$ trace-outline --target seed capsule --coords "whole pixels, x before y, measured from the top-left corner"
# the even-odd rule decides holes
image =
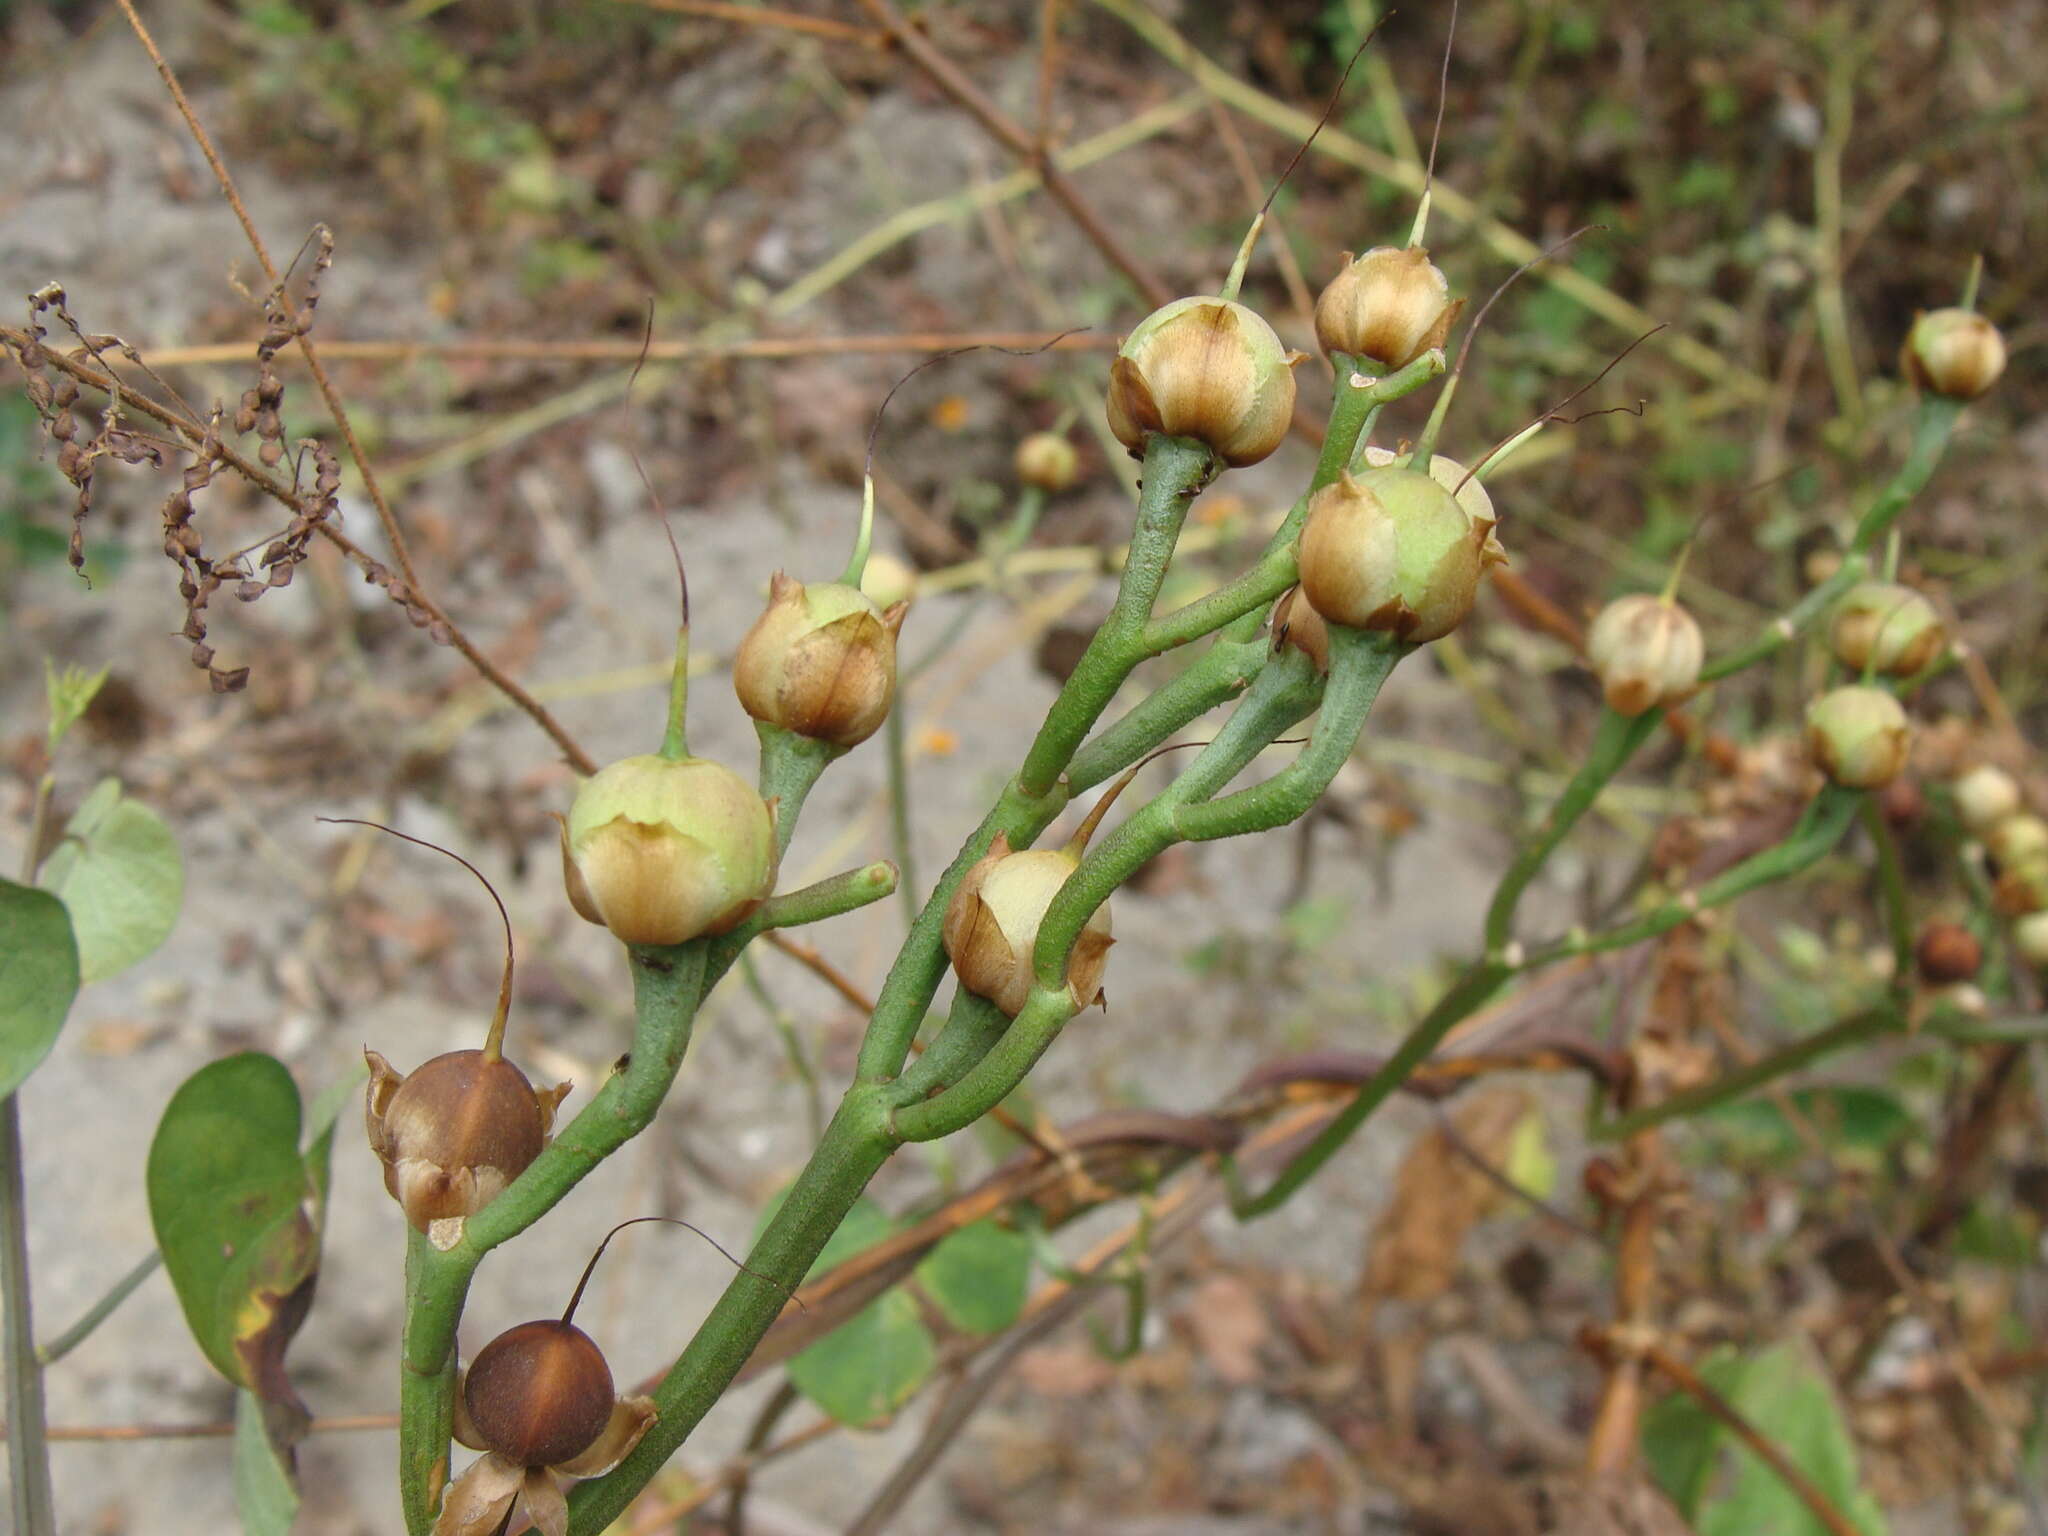
[[[365,1051],[372,1075],[366,1097],[366,1127],[371,1147],[382,1163],[387,1191],[399,1202],[409,1223],[444,1250],[459,1240],[463,1219],[484,1207],[527,1167],[546,1145],[558,1105],[571,1086],[565,1082],[539,1092],[511,1062],[473,1049],[434,1057],[409,1075],[398,1074],[378,1052]]]
[[[1346,253],[1345,265],[1319,296],[1314,314],[1318,342],[1327,354],[1345,353],[1390,374],[1431,349],[1442,347],[1464,302],[1451,300],[1447,281],[1422,247],[1379,247],[1355,258]]]
[[[839,582],[806,585],[777,572],[772,580],[770,604],[742,642],[734,662],[733,682],[743,708],[754,718],[847,749],[867,739],[882,724],[893,701],[896,683],[896,640],[909,606],[901,601],[884,610],[859,589]]]
[[[730,930],[772,891],[778,860],[773,810],[743,778],[711,760],[644,755],[620,760],[602,770],[579,789],[561,833],[565,883],[573,907],[585,919],[607,927],[625,943],[668,945]]]
[[[1966,829],[1980,837],[2000,821],[2022,809],[2022,798],[2019,786],[2012,776],[1994,765],[1981,764],[1954,780],[1953,791],[1958,813]]]
[[[2031,814],[2021,813],[2004,817],[1991,828],[1984,839],[1987,850],[2001,870],[2017,869],[2037,864],[2048,864],[2048,823]]]
[[[1007,838],[999,834],[986,854],[965,874],[948,908],[942,932],[944,947],[965,989],[988,999],[1013,1018],[1025,1007],[1033,985],[1033,958],[1040,925],[1055,896],[1079,864],[1078,854],[1067,849],[1011,851]],[[1077,1008],[1097,999],[1112,939],[1109,906],[1104,902],[1090,916],[1070,953],[1066,977],[1069,991]]]
[[[1476,517],[1434,476],[1392,466],[1344,475],[1312,497],[1300,541],[1299,568],[1302,594],[1324,619],[1352,627],[1384,631],[1418,645],[1453,631],[1469,613],[1485,570],[1505,560],[1489,517]]]
[[[1245,466],[1267,457],[1287,435],[1296,399],[1292,368],[1303,356],[1286,349],[1267,321],[1242,304],[1214,297],[1196,296],[1177,300],[1152,313],[1126,338],[1112,367],[1107,402],[1108,423],[1115,436],[1135,454],[1142,454],[1150,432],[1199,439],[1231,466]]]
[[[1072,443],[1064,436],[1049,431],[1029,434],[1019,442],[1014,457],[1014,470],[1020,482],[1050,494],[1057,494],[1070,488],[1078,477],[1079,455]]]
[[[1987,392],[2002,374],[2006,361],[2006,348],[2000,331],[1980,314],[1959,308],[1944,308],[1918,315],[1902,350],[1902,371],[1919,387],[1957,400],[1972,400]]]
[[[1648,594],[1633,594],[1610,603],[1595,620],[1588,637],[1588,659],[1601,682],[1606,703],[1619,714],[1633,718],[1659,706],[1669,707],[1686,699],[1696,690],[1705,655],[1700,629],[1689,613],[1676,603]]]
[[[596,1343],[575,1325],[544,1319],[519,1325],[501,1334],[476,1355],[467,1372],[463,1391],[470,1422],[483,1447],[527,1467],[571,1461],[595,1442],[610,1420],[616,1396],[609,1367]]]
[[[1810,704],[1807,714],[1807,741],[1816,760],[1834,783],[1863,790],[1882,787],[1904,768],[1910,747],[1910,728],[1904,711],[1897,699],[1877,687],[1849,686],[1835,689]]]
[[[2021,916],[2013,924],[2013,936],[2017,950],[2026,963],[2037,970],[2048,971],[2048,911],[2037,910]]]
[[[1924,595],[1896,583],[1866,582],[1849,589],[1835,609],[1828,632],[1831,650],[1844,667],[1859,673],[1869,670],[1898,679],[1915,675],[1936,659],[1946,643],[1946,633],[1937,612]]]
[[[1953,923],[1937,922],[1928,924],[1922,931],[1915,948],[1915,958],[1921,976],[1929,985],[1942,986],[1969,981],[1976,975],[1982,960],[1981,944],[1968,929]]]

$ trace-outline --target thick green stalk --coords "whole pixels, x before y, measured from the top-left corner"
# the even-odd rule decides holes
[[[461,1240],[447,1251],[436,1251],[415,1232],[410,1234],[407,1310],[401,1377],[401,1486],[409,1528],[417,1533],[431,1525],[431,1472],[447,1460],[446,1428],[452,1408],[456,1330],[471,1278],[485,1254],[541,1219],[580,1179],[649,1124],[682,1065],[703,988],[708,940],[678,946],[629,948],[638,1020],[630,1054],[566,1128],[504,1192],[466,1220]]]
[[[1590,1131],[1595,1140],[1621,1140],[1676,1118],[1690,1117],[1747,1094],[1762,1085],[1797,1070],[1826,1054],[1873,1039],[1896,1028],[1899,1016],[1887,1007],[1854,1015],[1754,1061],[1717,1080],[1670,1096],[1659,1102],[1611,1120],[1595,1122]]]
[[[1521,899],[1552,853],[1597,799],[1603,789],[1663,721],[1664,711],[1657,707],[1635,717],[1626,717],[1606,708],[1586,758],[1551,809],[1540,832],[1519,851],[1496,890],[1485,919],[1484,942],[1488,954],[1500,954],[1512,940],[1515,914]]]
[[[767,722],[755,722],[760,748],[757,783],[762,797],[775,802],[775,826],[779,856],[786,853],[807,796],[828,765],[844,754],[847,749],[806,737]]]
[[[1044,796],[1057,783],[1073,755],[1141,657],[1141,641],[1192,499],[1209,480],[1218,464],[1211,449],[1198,441],[1153,434],[1148,439],[1136,522],[1118,593],[1108,618],[1094,636],[1040,730],[1016,778],[1019,792],[1029,798]]]
[[[1069,989],[1063,984],[1034,987],[1024,1007],[986,1052],[959,1080],[933,1098],[898,1106],[892,1116],[892,1132],[900,1141],[934,1141],[974,1124],[1015,1090],[1078,1009]]]
[[[1263,637],[1240,640],[1222,638],[1186,669],[1080,748],[1067,769],[1069,792],[1079,794],[1129,767],[1159,744],[1213,708],[1242,692],[1266,664],[1271,648]]]
[[[17,1091],[0,1100],[0,1301],[5,1301],[4,1344],[5,1391],[14,1529],[24,1536],[56,1536],[54,1501],[49,1470],[42,1372],[33,1337],[29,1261],[26,1238],[25,1182]]]
[[[1922,398],[1907,458],[1858,523],[1844,556],[1841,568],[1767,626],[1763,633],[1738,650],[1707,664],[1701,672],[1702,683],[1719,679],[1768,658],[1791,641],[1807,624],[1831,607],[1836,598],[1868,573],[1868,554],[1909,503],[1925,486],[1940,463],[1963,404],[1929,392]]]
[[[899,1106],[916,1102],[935,1089],[954,1083],[990,1051],[1008,1027],[1011,1020],[991,1001],[961,987],[956,990],[947,1021],[929,1047],[903,1074],[888,1085],[891,1104]]]
[[[847,1094],[810,1159],[745,1263],[653,1394],[658,1417],[637,1449],[612,1474],[580,1485],[571,1496],[571,1536],[597,1536],[617,1518],[726,1391],[866,1185],[899,1144],[887,1131],[887,1107],[880,1088],[858,1082]]]

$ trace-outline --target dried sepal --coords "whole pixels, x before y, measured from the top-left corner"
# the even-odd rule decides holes
[[[651,1397],[636,1395],[617,1399],[606,1427],[584,1452],[557,1465],[556,1470],[566,1477],[585,1478],[601,1476],[613,1470],[634,1450],[659,1416]]]

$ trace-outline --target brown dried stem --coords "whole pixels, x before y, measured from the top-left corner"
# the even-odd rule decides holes
[[[599,766],[537,699],[493,662],[430,597],[407,584],[403,596],[426,613],[430,622],[482,677],[531,718],[557,744],[567,760],[583,774],[594,774]],[[182,413],[121,386],[118,381],[53,349],[44,348],[44,361],[87,387],[112,395],[117,391],[124,405],[174,430],[195,446],[207,440],[206,427]],[[312,512],[315,498],[301,494],[288,482],[216,437],[213,452],[254,487],[297,513]],[[315,530],[367,574],[382,570],[373,556],[323,520]],[[18,353],[34,341],[26,331],[0,325],[0,341]]]
[[[214,174],[273,290],[281,294],[284,281],[244,204],[224,161],[198,118],[175,75],[130,0],[116,0],[160,76],[176,108]],[[416,594],[418,585],[406,540],[353,428],[342,401],[320,361],[310,336],[301,328],[295,338],[319,390],[361,476],[365,491],[375,508],[400,574]]]
[[[968,111],[991,136],[1035,169],[1046,188],[1100,252],[1132,282],[1149,306],[1157,308],[1175,297],[1162,281],[1130,252],[1085,199],[1070,176],[1057,165],[1033,134],[1010,118],[887,0],[861,0],[863,8],[902,46],[906,54],[948,95]]]
[[[840,21],[785,10],[729,3],[725,0],[628,0],[645,8],[750,26],[802,33],[833,41],[854,43],[877,49],[888,47],[887,35]]]

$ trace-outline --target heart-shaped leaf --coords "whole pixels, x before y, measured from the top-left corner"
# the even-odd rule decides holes
[[[1030,1236],[985,1219],[962,1228],[940,1241],[918,1266],[917,1276],[936,1307],[952,1325],[972,1334],[992,1334],[1009,1327],[1019,1315],[1025,1302],[1033,1251]]]
[[[80,984],[79,956],[69,916],[62,902],[46,892],[0,879],[0,1098],[6,1098],[40,1064],[56,1040]]]
[[[122,797],[119,781],[109,778],[98,784],[67,825],[64,843],[46,861],[42,883],[65,901],[76,933],[83,980],[104,980],[145,957],[163,943],[175,926],[183,896],[183,870],[175,839],[165,822],[145,804]]]

